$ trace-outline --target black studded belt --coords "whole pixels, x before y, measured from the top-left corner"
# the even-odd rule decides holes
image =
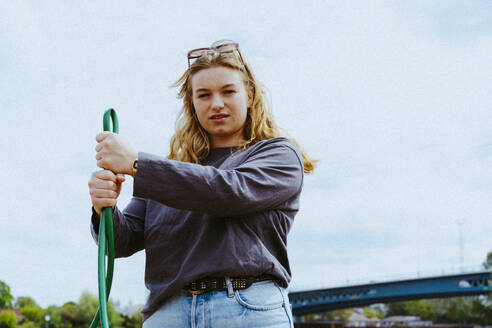
[[[217,291],[222,291],[227,290],[226,278],[221,277],[207,277],[194,281],[184,286],[183,288],[193,294],[197,294],[206,292]],[[249,288],[254,282],[267,281],[267,280],[278,281],[278,279],[270,275],[260,275],[262,276],[240,277],[231,277],[230,279],[234,290],[239,290]]]

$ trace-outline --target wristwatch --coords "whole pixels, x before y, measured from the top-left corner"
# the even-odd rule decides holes
[[[134,163],[133,161],[132,171],[132,175],[135,179],[137,173],[138,163],[138,159],[135,159]]]

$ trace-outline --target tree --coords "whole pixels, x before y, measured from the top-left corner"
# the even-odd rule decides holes
[[[492,269],[492,251],[490,251],[487,255],[485,260],[482,265],[483,268],[487,270],[488,270]]]
[[[385,305],[383,304],[375,304],[370,306],[371,309],[375,314],[377,318],[382,319],[385,317],[386,309]]]
[[[79,302],[76,306],[77,315],[76,318],[78,323],[84,324],[88,326],[91,323],[94,316],[98,309],[98,299],[93,295],[86,291],[80,296]]]
[[[77,322],[76,318],[77,316],[76,303],[72,302],[67,302],[61,307],[59,309],[61,320],[60,328],[71,328],[75,326]]]
[[[26,321],[18,328],[39,328],[39,326],[33,322],[31,321]]]
[[[446,314],[446,318],[449,322],[454,323],[469,324],[473,323],[471,317],[472,307],[470,298],[460,297],[456,297],[458,298],[453,298],[449,308]]]
[[[4,282],[0,280],[0,308],[12,308],[13,297],[10,291],[10,287]]]
[[[386,316],[403,315],[408,315],[408,312],[406,308],[406,302],[395,302],[387,304],[387,311]]]
[[[15,304],[15,308],[19,309],[25,307],[34,307],[39,305],[34,301],[34,299],[28,296],[20,296],[16,298]]]
[[[348,323],[348,319],[349,319],[352,313],[352,309],[338,309],[340,310],[335,310],[322,313],[322,317],[323,319],[334,320],[341,320],[344,324]]]
[[[79,303],[76,307],[77,311],[77,321],[78,325],[84,325],[89,326],[92,321],[94,316],[98,310],[99,304],[98,298],[88,292],[83,292],[80,298]],[[116,311],[112,302],[110,301],[108,304],[108,318],[110,326],[116,328],[122,327],[123,319],[120,313]]]
[[[50,316],[49,327],[52,328],[60,328],[62,320],[60,309],[55,305],[51,305],[47,307],[45,311],[45,315],[49,315]]]
[[[0,315],[0,328],[13,328],[17,327],[18,318],[15,312],[11,310],[6,310],[8,311],[3,311]]]
[[[111,327],[118,328],[122,328],[123,320],[123,318],[121,314],[117,311],[116,310],[114,305],[113,302],[109,301],[108,304],[108,314],[109,318],[108,319]]]
[[[125,328],[138,328],[142,327],[143,319],[143,317],[141,311],[141,307],[139,310],[130,317],[123,315],[124,322],[123,320],[122,326]]]
[[[430,320],[433,318],[434,312],[432,306],[427,302],[423,300],[414,300],[412,301],[406,302],[405,307],[406,310],[409,315],[417,316],[424,320]]]
[[[384,318],[384,314],[385,312],[384,308],[382,304],[372,304],[374,305],[362,307],[363,315],[370,319],[375,318],[381,319]]]
[[[20,309],[21,313],[25,318],[28,321],[30,321],[39,325],[43,323],[44,321],[44,311],[41,307],[37,306],[27,306]]]
[[[472,303],[472,309],[473,323],[481,325],[490,325],[492,322],[492,307],[489,302],[490,296],[479,296],[473,298]]]

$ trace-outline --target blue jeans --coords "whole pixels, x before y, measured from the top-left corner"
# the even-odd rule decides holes
[[[143,328],[246,328],[252,327],[259,328],[293,328],[293,322],[291,310],[286,289],[271,281],[263,281],[252,284],[249,288],[242,290],[217,291],[193,295],[186,291],[181,292],[168,300],[143,323]]]

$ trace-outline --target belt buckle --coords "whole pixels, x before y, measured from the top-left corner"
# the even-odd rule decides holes
[[[193,295],[198,295],[203,293],[206,291],[198,291],[192,290],[188,290],[189,293]]]

